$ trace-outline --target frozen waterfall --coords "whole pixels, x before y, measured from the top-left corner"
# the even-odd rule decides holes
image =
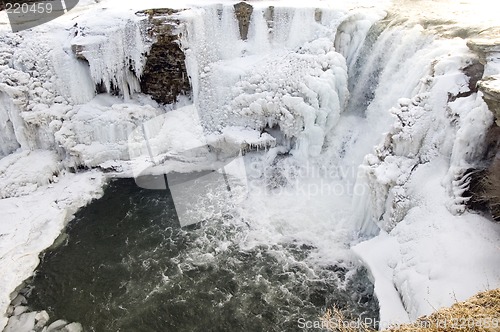
[[[467,46],[467,40],[427,30],[422,24],[400,19],[388,6],[333,6],[319,2],[310,6],[286,5],[282,2],[254,1],[249,12],[239,12],[234,2],[188,4],[179,2],[175,11],[149,11],[151,4],[129,4],[121,10],[95,3],[46,25],[17,34],[0,29],[0,210],[7,211],[8,222],[0,223],[0,279],[0,312],[6,312],[12,299],[8,296],[37,268],[39,253],[49,247],[77,209],[100,195],[105,178],[216,170],[236,152],[247,177],[230,196],[208,193],[199,207],[220,205],[249,226],[242,248],[297,242],[315,246],[308,261],[323,266],[340,262],[348,268],[365,264],[371,274],[380,306],[380,320],[385,323],[406,322],[470,296],[486,287],[500,287],[498,248],[500,228],[485,217],[466,208],[470,170],[478,167],[487,149],[486,134],[496,119],[474,84],[483,77],[484,61]],[[141,79],[152,46],[163,38],[153,24],[165,28],[185,56],[186,74],[192,89],[192,96],[175,96],[176,102],[165,106],[141,91]],[[498,57],[491,56],[486,59],[487,75],[499,75]],[[49,205],[50,213],[23,211],[16,206],[28,206],[35,200],[37,210]],[[9,321],[5,315],[0,318],[0,329]],[[21,258],[22,267],[8,263]]]

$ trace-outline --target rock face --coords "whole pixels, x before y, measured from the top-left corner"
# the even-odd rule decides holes
[[[242,40],[246,40],[248,36],[249,27],[253,11],[253,7],[247,3],[245,2],[241,2],[239,3],[234,5],[235,10],[235,14],[239,24],[239,28],[240,34]]]
[[[483,97],[489,108],[495,115],[496,122],[497,126],[500,126],[500,78],[492,77],[488,77],[479,82],[479,89],[483,92],[484,96]]]
[[[6,3],[29,3],[36,2],[36,0],[5,0],[0,2],[0,11],[3,11],[5,8],[6,7]]]
[[[481,63],[486,64],[486,58],[488,54],[492,53],[496,53],[500,52],[500,39],[497,37],[495,38],[491,36],[486,36],[486,38],[478,38],[472,39],[467,42],[467,46],[479,56]]]
[[[265,10],[264,15],[265,19],[267,23],[268,28],[271,30],[273,29],[274,25],[274,6],[270,6]]]
[[[478,91],[478,83],[482,78],[484,74],[484,66],[485,65],[480,62],[475,62],[470,65],[464,68],[463,71],[468,78],[469,76],[469,92],[459,94],[458,97],[464,97],[469,95]]]
[[[486,77],[479,81],[478,86],[479,90],[483,92],[485,101],[488,105],[489,109],[495,114],[496,124],[500,127],[500,75],[488,76],[492,74],[486,73]],[[478,55],[481,63],[482,64],[487,66],[488,58],[500,56],[500,38],[489,38],[473,39],[468,41],[467,46]]]
[[[185,62],[185,55],[179,44],[180,30],[178,29],[180,22],[171,16],[178,11],[170,9],[153,9],[142,12],[149,16],[150,26],[149,34],[156,40],[152,46],[147,59],[143,73],[140,79],[141,91],[152,96],[157,102],[166,104],[175,102],[179,95],[191,95],[191,86],[187,72]]]
[[[469,194],[471,198],[468,204],[469,208],[476,210],[488,211],[496,221],[500,221],[500,74],[493,72],[485,72],[485,76],[477,82],[477,89],[483,93],[483,98],[487,105],[490,111],[494,114],[496,123],[489,129],[486,138],[486,142],[487,146],[483,160],[485,164],[483,169],[474,170],[470,178],[470,183]],[[479,56],[479,60],[482,65],[487,66],[490,59],[500,57],[500,37],[487,38],[475,39],[468,41],[467,46]]]

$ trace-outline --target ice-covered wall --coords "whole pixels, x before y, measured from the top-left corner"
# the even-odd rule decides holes
[[[381,145],[377,146],[374,154],[368,154],[360,170],[360,181],[366,181],[370,189],[367,193],[369,198],[364,197],[358,198],[366,204],[364,209],[360,209],[359,220],[361,229],[376,231],[373,227],[366,225],[374,222],[385,231],[389,231],[402,219],[413,204],[408,196],[406,187],[413,171],[420,165],[445,156],[449,161],[449,171],[441,182],[450,194],[449,210],[454,213],[463,212],[467,198],[462,197],[468,186],[465,179],[467,170],[481,162],[481,157],[485,148],[485,138],[487,130],[492,123],[492,115],[480,95],[470,89],[466,68],[477,62],[477,57],[469,51],[463,40],[429,42],[428,37],[416,30],[414,38],[427,42],[419,44],[411,37],[399,44],[402,49],[417,45],[415,50],[411,50],[413,57],[395,55],[386,66],[382,72],[380,83],[374,93],[375,97],[366,110],[368,118],[378,111],[389,110],[393,115],[391,128]],[[400,98],[394,108],[390,104],[390,98]],[[401,84],[404,77],[398,78],[398,74],[407,78],[405,84]]]
[[[262,131],[278,130],[287,142],[293,141],[292,153],[301,157],[317,156],[321,153],[327,137],[334,127],[345,108],[349,97],[347,86],[348,75],[345,54],[350,62],[354,62],[369,29],[383,14],[368,14],[364,12],[348,13],[341,11],[313,8],[266,7],[255,3],[251,16],[246,40],[241,40],[235,8],[231,5],[217,5],[193,11],[187,22],[187,32],[182,43],[186,50],[188,69],[193,85],[194,104],[198,107],[202,124],[207,132],[217,132],[228,126],[243,126]],[[336,39],[337,33],[342,36]]]
[[[152,110],[156,103],[147,98],[131,100],[132,96],[140,91],[139,79],[146,60],[146,55],[154,37],[147,35],[146,16],[133,14],[125,15],[98,12],[80,17],[69,27],[54,26],[52,33],[37,31],[15,34],[3,32],[3,37],[0,41],[1,52],[0,93],[1,102],[0,115],[2,130],[0,134],[1,147],[0,156],[5,156],[19,148],[25,151],[41,149],[56,151],[67,166],[79,166],[92,167],[109,160],[127,160],[127,137],[140,122],[158,115],[162,110]],[[109,94],[117,94],[116,99]]]
[[[13,104],[11,99],[4,93],[0,93],[0,124],[1,128],[0,133],[0,156],[5,156],[16,150],[21,146],[16,135],[16,127],[21,120],[14,114],[18,112]]]
[[[381,66],[373,71],[368,66],[359,71],[358,76],[376,84],[367,95],[359,96],[355,84],[351,93],[360,97],[359,101],[352,98],[348,110],[355,111],[358,105],[368,102],[364,115],[376,130],[366,132],[365,141],[360,146],[369,145],[370,133],[386,133],[373,152],[365,151],[361,154],[363,160],[358,173],[358,185],[367,189],[353,199],[353,221],[358,235],[372,239],[353,247],[368,266],[375,279],[375,289],[381,308],[381,319],[386,325],[390,322],[404,322],[432,312],[436,309],[465,299],[483,289],[500,285],[497,268],[499,262],[495,248],[499,240],[499,227],[488,219],[466,210],[470,170],[481,164],[487,146],[486,135],[495,120],[474,83],[483,72],[475,72],[470,68],[480,68],[478,56],[470,51],[463,39],[442,39],[427,35],[419,26],[409,29],[389,25],[373,44],[373,51],[366,62]],[[382,58],[380,52],[385,52],[386,61],[370,60]],[[481,273],[475,273],[473,269],[480,269]],[[402,305],[396,305],[400,297]]]
[[[0,88],[0,97],[2,101],[0,108],[0,113],[3,120],[1,125],[7,129],[1,133],[2,141],[7,142],[2,147],[3,155],[9,154],[19,147],[24,150],[45,149],[56,149],[54,142],[54,129],[50,127],[51,121],[69,109],[67,99],[71,96],[62,94],[58,89],[58,85],[62,85],[66,82],[58,80],[53,71],[56,67],[52,62],[51,44],[50,40],[40,38],[37,44],[16,35],[8,35],[3,37],[0,45],[4,51],[1,55]],[[64,57],[60,65],[64,65]],[[86,90],[82,89],[82,93]]]
[[[125,100],[130,99],[131,95],[141,91],[139,79],[142,74],[147,54],[153,42],[152,36],[148,36],[146,16],[131,16],[126,19],[119,17],[106,17],[106,20],[90,18],[80,20],[76,23],[71,32],[74,36],[71,40],[71,46],[77,57],[88,62],[91,77],[95,86],[108,93],[117,92],[124,96]]]

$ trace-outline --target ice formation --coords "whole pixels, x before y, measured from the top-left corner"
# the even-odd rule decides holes
[[[116,10],[113,1],[73,10],[73,15],[32,30],[15,34],[0,30],[0,205],[3,212],[0,227],[0,312],[6,312],[10,294],[37,266],[39,252],[50,246],[75,210],[98,195],[104,181],[101,170],[116,176],[132,176],[145,171],[155,173],[209,169],[226,154],[242,151],[252,166],[250,189],[240,212],[257,229],[247,244],[295,239],[316,244],[318,251],[314,259],[326,264],[337,259],[356,260],[344,247],[368,238],[353,248],[371,271],[381,308],[381,321],[402,322],[468,297],[481,289],[500,286],[498,248],[500,227],[465,209],[468,168],[473,168],[483,152],[486,131],[494,120],[479,91],[471,91],[465,68],[479,61],[461,38],[445,39],[430,35],[419,25],[404,25],[380,21],[386,14],[378,8],[334,8],[286,6],[282,3],[254,2],[247,40],[241,40],[233,3],[201,4],[176,14],[193,91],[192,101],[180,100],[177,105],[159,105],[140,91],[140,79],[146,55],[154,40],[145,31],[145,16],[136,15],[137,10],[154,7],[157,3],[122,5],[133,10]],[[498,64],[490,58],[484,75],[498,75]],[[327,195],[311,192],[311,188],[329,189]],[[76,174],[69,173],[79,168],[92,169]],[[146,131],[150,137],[148,147],[143,143]],[[6,317],[0,318],[0,328],[7,323]],[[178,8],[189,7],[179,1]]]
[[[493,122],[493,116],[479,94],[473,93],[466,97],[452,98],[462,93],[469,93],[468,80],[462,70],[478,59],[465,48],[461,41],[447,41],[440,51],[440,40],[419,51],[418,58],[424,60],[427,52],[434,61],[429,61],[428,72],[433,75],[424,75],[416,82],[414,92],[397,101],[397,105],[390,110],[396,119],[381,145],[375,147],[375,154],[368,154],[360,167],[358,180],[370,187],[365,193],[367,197],[358,197],[354,204],[364,204],[356,218],[362,233],[371,236],[381,231],[381,236],[353,248],[377,271],[386,265],[393,268],[386,272],[386,282],[379,276],[378,283],[385,290],[384,282],[393,283],[401,297],[411,319],[432,312],[435,308],[453,304],[453,297],[466,298],[465,294],[477,292],[487,287],[489,280],[497,278],[495,258],[488,254],[498,239],[498,227],[479,216],[465,212],[465,203],[468,198],[463,195],[467,186],[467,172],[482,157],[486,132]],[[461,266],[475,266],[478,259],[492,259],[490,267],[481,267],[481,274],[472,276],[469,269],[461,269],[450,274],[442,273],[443,269]],[[385,309],[381,300],[381,320],[387,322],[396,321],[393,299],[388,298]],[[462,246],[476,247],[473,243],[483,243],[469,255],[462,254]],[[384,252],[391,251],[391,255],[383,259],[372,255],[371,250]],[[460,280],[470,280],[459,287],[456,283],[456,274],[460,274]],[[450,47],[456,47],[458,58],[450,55]],[[484,242],[475,237],[478,233],[487,238]],[[457,238],[452,239],[447,232],[452,229]],[[472,238],[466,233],[469,228],[475,230]]]

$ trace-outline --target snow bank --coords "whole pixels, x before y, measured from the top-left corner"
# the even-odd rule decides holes
[[[4,158],[0,159],[0,199],[18,196],[26,195],[36,191],[38,187],[42,187],[48,184],[58,180],[58,175],[61,170],[59,165],[57,156],[54,152],[41,150],[35,151],[24,151],[12,154]]]
[[[446,160],[440,158],[418,168],[408,185],[411,189],[410,197],[419,204],[409,210],[404,219],[388,234],[382,231],[379,236],[357,245],[353,249],[368,266],[375,280],[375,292],[379,301],[382,327],[407,322],[421,316],[429,314],[440,308],[450,306],[458,301],[462,301],[481,291],[498,288],[500,284],[498,245],[500,238],[500,225],[494,223],[477,214],[465,213],[459,217],[454,215],[445,207],[449,197],[440,182],[446,174],[448,166]]]
[[[4,327],[7,322],[6,311],[13,298],[9,296],[25,280],[30,277],[39,263],[38,255],[42,251],[52,245],[74,213],[81,207],[87,204],[93,199],[100,197],[104,180],[100,172],[93,171],[79,174],[65,174],[59,177],[59,181],[50,185],[43,185],[28,195],[24,196],[0,199],[0,209],[2,213],[2,219],[0,223],[0,309],[0,328]],[[49,152],[41,152],[28,156],[21,157],[10,166],[9,173],[24,169],[28,165],[33,163],[33,158],[40,162],[50,158]],[[19,172],[17,179],[20,183],[28,183],[33,179],[28,172],[22,180]],[[50,169],[57,168],[57,164],[44,166]],[[3,179],[0,187],[3,191],[5,179]],[[24,191],[22,186],[20,191]]]
[[[400,247],[396,238],[387,234],[382,230],[378,237],[376,237],[357,245],[352,248],[355,253],[360,256],[367,267],[373,279],[374,285],[374,291],[379,303],[380,311],[380,320],[381,324],[380,329],[387,327],[392,324],[402,324],[410,321],[408,313],[405,309],[401,302],[401,295],[395,287],[393,279],[394,267],[401,258],[399,253]]]
[[[447,161],[441,158],[419,167],[410,183],[412,190],[411,195],[419,204],[410,210],[404,220],[391,233],[399,241],[401,258],[394,270],[394,281],[397,286],[411,318],[414,319],[419,316],[428,314],[438,309],[466,299],[477,292],[500,287],[498,244],[500,239],[500,226],[478,215],[466,213],[460,216],[453,215],[445,206],[449,197],[440,182],[446,171]]]
[[[102,163],[112,160],[129,160],[128,147],[128,137],[140,124],[159,115],[163,111],[148,105],[141,105],[137,102],[125,103],[117,98],[104,95],[100,95],[91,102],[87,104],[75,107],[63,117],[59,129],[55,134],[55,139],[65,151],[69,165],[84,165],[88,167],[95,167]]]

